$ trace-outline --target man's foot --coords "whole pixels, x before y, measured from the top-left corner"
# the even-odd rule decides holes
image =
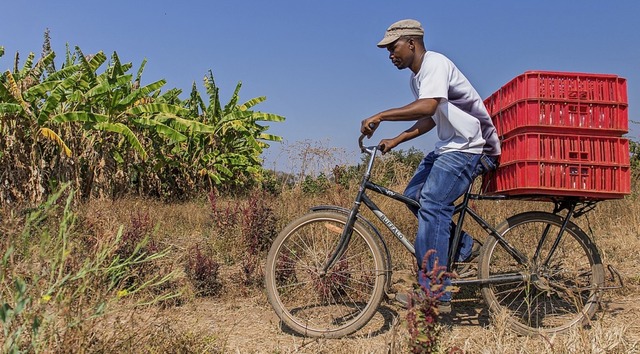
[[[473,264],[476,263],[478,258],[480,254],[481,245],[474,240],[471,253],[464,261],[458,263],[457,270],[459,278],[464,278],[473,275],[473,269],[471,269]]]
[[[398,293],[395,295],[395,299],[403,308],[408,309],[409,307],[409,296],[413,296],[408,293]],[[439,301],[437,307],[439,314],[448,314],[452,312],[452,307],[450,301]],[[415,301],[415,294],[412,300]]]

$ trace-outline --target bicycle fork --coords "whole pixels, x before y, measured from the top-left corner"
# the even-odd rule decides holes
[[[321,276],[326,275],[328,270],[334,266],[338,259],[340,259],[344,254],[350,241],[353,230],[359,209],[360,205],[360,201],[356,201],[355,205],[351,210],[348,217],[347,222],[342,232],[336,249],[330,257],[322,270],[320,274]]]
[[[355,199],[354,204],[350,212],[345,226],[342,232],[336,251],[330,256],[321,273],[321,275],[326,275],[327,271],[334,266],[337,261],[343,256],[348,246],[362,201],[366,189],[366,185],[370,178],[377,149],[371,151],[371,157],[364,173],[362,179],[358,193]]]

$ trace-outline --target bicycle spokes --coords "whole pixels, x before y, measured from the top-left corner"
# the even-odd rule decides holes
[[[525,264],[521,264],[494,239],[488,242],[481,266],[481,277],[499,278],[507,274],[523,274],[523,281],[516,281],[500,283],[496,282],[483,288],[483,294],[494,311],[506,311],[514,328],[524,334],[561,331],[588,320],[595,311],[600,287],[603,281],[603,268],[587,237],[576,228],[567,227],[561,239],[547,236],[558,234],[564,220],[553,214],[532,212],[518,215],[509,220],[509,227],[502,231],[502,236],[525,255],[529,261]]]

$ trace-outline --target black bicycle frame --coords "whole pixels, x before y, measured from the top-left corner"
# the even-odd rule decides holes
[[[420,208],[420,204],[416,201],[390,189],[370,181],[370,175],[377,150],[377,147],[368,147],[367,151],[371,156],[365,172],[357,195],[340,238],[337,248],[324,267],[325,274],[344,253],[349,243],[361,204],[364,203],[385,226],[402,244],[408,251],[415,255],[415,248],[403,233],[367,195],[365,190],[370,190],[403,203],[408,207]],[[470,200],[503,200],[511,198],[503,195],[496,195],[492,196],[475,194],[471,192],[472,184],[464,195],[462,202],[455,206],[454,213],[459,215],[449,252],[447,266],[447,270],[451,271],[461,238],[464,221],[467,214],[474,220],[488,233],[495,237],[499,243],[515,260],[524,265],[529,262],[528,258],[512,246],[497,230],[474,211],[469,205]],[[528,275],[520,273],[503,274],[484,279],[452,279],[452,285],[479,285],[527,280]],[[574,200],[567,203],[566,207],[568,211],[548,256],[544,263],[548,262],[558,245],[578,202]],[[548,235],[549,227],[548,225],[535,251],[535,257],[539,255],[542,246]],[[556,212],[560,210],[557,206]]]

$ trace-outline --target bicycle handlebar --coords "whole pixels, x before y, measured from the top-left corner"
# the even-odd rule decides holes
[[[364,146],[363,141],[366,135],[365,134],[361,134],[358,140],[358,142],[361,152],[366,153],[364,152],[371,154],[374,150],[380,150],[378,151],[384,150],[384,145],[366,146]],[[375,126],[375,124],[371,123],[370,122],[369,126],[372,130]]]
[[[358,140],[358,144],[362,153],[368,153],[370,154],[374,152],[374,150],[381,150],[381,147],[377,145],[371,146],[366,146],[363,144],[363,140],[366,135],[365,134],[361,134]]]

